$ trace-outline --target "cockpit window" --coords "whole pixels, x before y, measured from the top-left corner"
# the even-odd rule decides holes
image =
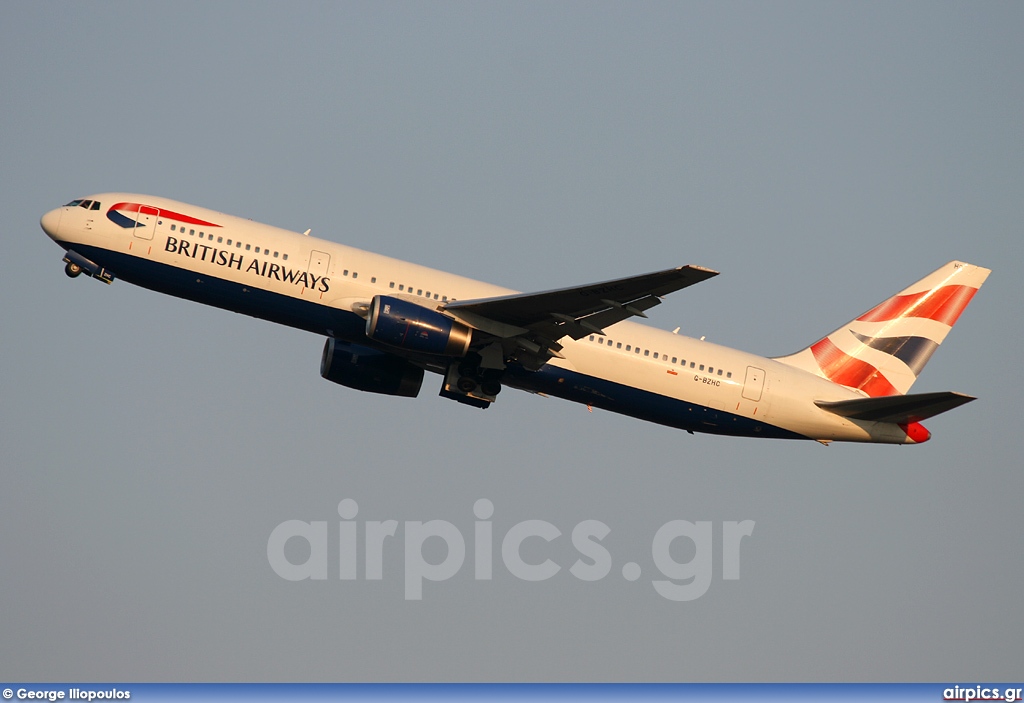
[[[80,203],[79,207],[81,207],[88,210],[91,206],[93,201],[89,200],[84,200]]]
[[[76,199],[66,204],[65,207],[74,207],[79,205],[84,201],[81,199]]]
[[[93,201],[90,209],[94,211],[99,211],[101,206],[99,201]]]

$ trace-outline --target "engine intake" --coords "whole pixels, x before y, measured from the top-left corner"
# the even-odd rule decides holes
[[[408,301],[388,296],[375,296],[372,301],[366,326],[366,333],[369,338],[382,343],[421,353],[454,357],[464,357],[468,351],[472,336],[472,329],[437,312]]]
[[[347,387],[367,392],[406,397],[416,397],[420,390],[424,374],[423,369],[397,356],[364,347],[348,345],[328,337],[323,351],[320,373],[323,378]]]

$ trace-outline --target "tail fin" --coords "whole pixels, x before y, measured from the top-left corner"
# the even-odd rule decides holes
[[[807,348],[776,360],[863,392],[872,397],[906,394],[932,355],[990,273],[989,269],[954,260]]]

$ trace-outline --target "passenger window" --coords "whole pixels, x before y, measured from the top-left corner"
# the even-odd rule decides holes
[[[727,374],[727,378],[732,378],[732,372],[728,372]]]
[[[176,231],[176,225],[172,224],[170,228],[172,232],[175,231]]]
[[[238,243],[237,241],[235,245],[237,249],[242,247],[242,243],[239,241]]]
[[[422,296],[423,292],[422,288],[417,290],[417,295]]]
[[[246,244],[245,246],[245,250],[248,251],[251,249],[251,245],[250,244]]]
[[[622,348],[622,344],[620,341],[616,346],[617,349],[621,349]]]
[[[396,282],[391,282],[390,281],[389,288],[394,289],[396,284],[394,283]]]
[[[447,296],[442,296],[442,301],[445,302],[448,300]]]
[[[404,284],[400,284],[399,287],[399,291],[404,291],[405,287]]]
[[[190,229],[189,232],[189,234],[194,236],[195,232],[195,230],[194,229]]]
[[[344,276],[348,276],[349,272],[346,268],[344,271],[343,269],[343,274]]]
[[[376,277],[371,277],[371,283],[376,283]]]
[[[288,260],[288,253],[287,255],[286,253],[282,255],[283,260]]]
[[[218,243],[222,243],[223,241],[223,237],[217,237],[217,241]]]
[[[431,296],[430,292],[428,290],[425,295],[425,297],[430,298]]]
[[[438,300],[438,294],[435,293],[433,296],[434,301],[435,300]]]
[[[722,369],[718,369],[717,374],[718,376],[722,376],[723,374]]]
[[[675,364],[677,363],[677,357],[672,357],[672,363]]]
[[[702,363],[699,367],[700,372],[701,371],[704,371],[704,367],[705,368],[703,364]]]
[[[695,362],[693,362],[691,361],[689,365],[691,369],[694,368],[695,368]]]
[[[659,358],[659,355],[656,351],[653,355],[654,360]]]
[[[640,352],[641,351],[639,347],[638,347],[634,350],[636,354],[639,354]]]
[[[353,272],[352,274],[352,278],[355,279],[358,277],[358,273],[357,272]]]
[[[644,350],[644,356],[649,356],[650,354],[649,350]]]
[[[709,367],[708,370],[709,373],[713,373],[714,372],[714,368],[713,367]]]
[[[595,335],[590,335],[589,337],[589,341],[594,341],[595,339]]]
[[[231,246],[233,242],[231,239],[228,239],[226,243],[229,246]]]

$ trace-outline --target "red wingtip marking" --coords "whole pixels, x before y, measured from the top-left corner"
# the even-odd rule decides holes
[[[931,437],[931,433],[924,426],[917,422],[901,424],[899,426],[914,443],[922,443],[928,441]]]

